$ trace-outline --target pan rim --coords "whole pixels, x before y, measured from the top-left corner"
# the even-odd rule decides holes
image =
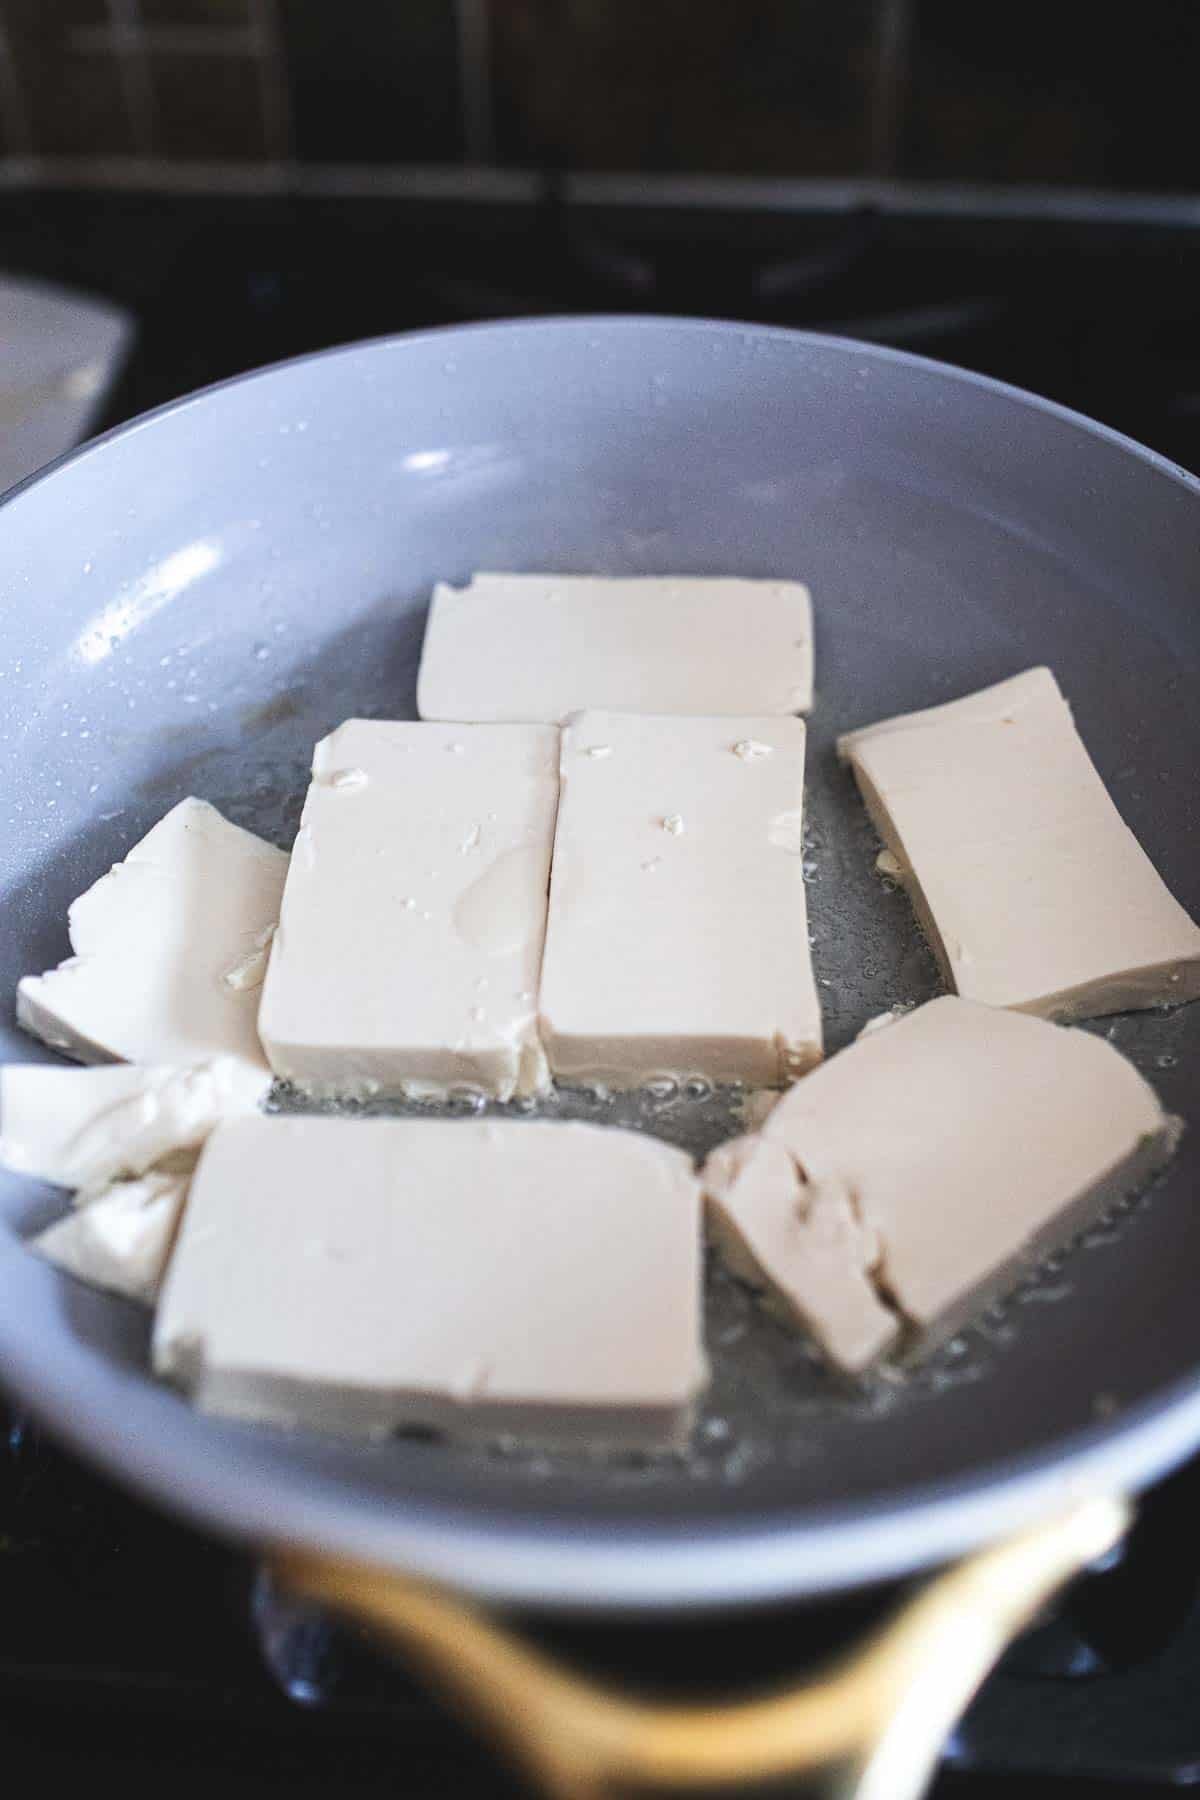
[[[594,1615],[742,1609],[844,1592],[920,1573],[1051,1518],[1090,1498],[1133,1497],[1184,1462],[1200,1441],[1200,1371],[1183,1376],[1115,1421],[1097,1422],[1026,1454],[994,1460],[961,1477],[920,1484],[893,1498],[793,1509],[767,1504],[754,1520],[619,1520],[581,1510],[570,1520],[530,1507],[505,1513],[492,1505],[349,1494],[339,1479],[313,1474],[285,1497],[253,1430],[207,1439],[182,1401],[167,1431],[139,1438],[132,1458],[129,1428],[114,1409],[89,1419],[76,1382],[59,1380],[22,1356],[0,1324],[0,1367],[15,1396],[71,1450],[176,1517],[259,1552],[297,1546],[430,1579],[494,1604]]]
[[[1170,1470],[1200,1444],[1200,1369],[1180,1377],[1113,1420],[1092,1424],[1027,1453],[986,1463],[963,1476],[906,1488],[899,1497],[794,1510],[768,1501],[754,1520],[620,1521],[581,1509],[569,1522],[532,1504],[500,1510],[480,1504],[370,1497],[333,1478],[315,1475],[282,1499],[278,1481],[251,1438],[207,1442],[189,1415],[160,1438],[139,1442],[135,1458],[113,1408],[89,1420],[70,1364],[53,1371],[38,1367],[0,1322],[0,1367],[18,1398],[84,1457],[197,1524],[258,1545],[299,1542],[412,1570],[497,1601],[596,1612],[728,1607],[844,1590],[929,1567],[1090,1495],[1141,1488]],[[173,400],[66,453],[0,498],[0,512],[49,476],[226,389],[277,375],[298,365],[449,336],[713,332],[852,354],[856,359],[922,371],[1019,402],[1124,450],[1200,498],[1200,478],[1118,431],[1026,390],[925,357],[844,337],[736,322],[651,315],[568,315],[443,327],[364,340],[273,363]],[[110,1366],[94,1359],[100,1386],[114,1379]]]
[[[1088,415],[1020,386],[930,357],[840,334],[698,316],[636,313],[616,315],[566,313],[437,326],[406,332],[384,333],[273,361],[206,385],[134,416],[66,451],[0,495],[0,511],[58,471],[90,457],[116,439],[130,437],[158,421],[201,404],[227,390],[311,364],[429,340],[486,335],[506,336],[538,332],[705,332],[844,351],[859,358],[926,371],[1028,405],[1131,453],[1200,498],[1200,478],[1156,450]]]

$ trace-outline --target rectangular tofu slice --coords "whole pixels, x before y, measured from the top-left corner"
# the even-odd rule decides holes
[[[951,987],[965,997],[1050,1017],[1078,1018],[1195,999],[1200,992],[1200,930],[1170,893],[1121,818],[1086,751],[1051,671],[1040,667],[949,704],[882,722],[841,738],[838,751],[851,765],[874,824],[896,862],[889,870],[904,884]]]
[[[686,1155],[646,1136],[581,1123],[261,1117],[219,1127],[203,1152],[161,1300],[154,1338],[154,1367],[183,1386],[207,1411],[375,1436],[409,1424],[478,1435],[517,1432],[538,1440],[644,1446],[681,1441],[706,1372],[701,1343],[699,1185]]]
[[[501,1097],[538,1090],[546,1080],[536,1029],[536,997],[544,937],[550,857],[558,795],[558,731],[547,726],[467,726],[351,720],[318,744],[262,998],[259,1027],[274,1072],[315,1089],[351,1091],[358,1087],[441,1089],[467,1082]]]
[[[852,1373],[862,1370],[905,1331],[931,1343],[952,1332],[979,1306],[1010,1282],[1021,1265],[1063,1241],[1149,1177],[1173,1152],[1178,1130],[1138,1071],[1105,1038],[948,995],[861,1037],[784,1096],[757,1137],[736,1140],[715,1150],[703,1173],[720,1241],[731,1248],[734,1272],[751,1273],[815,1336],[831,1362]]]
[[[269,1087],[269,1073],[230,1057],[189,1068],[117,1064],[77,1070],[37,1065],[5,1065],[0,1072],[0,1162],[16,1172],[66,1187],[91,1191],[124,1176],[139,1175],[169,1158],[174,1164],[193,1157],[219,1120],[254,1109]]]
[[[673,717],[590,711],[573,718],[562,734],[562,785],[541,993],[541,1030],[552,1070],[564,1080],[631,1086],[665,1073],[769,1086],[789,1081],[821,1058],[821,1022],[808,941],[802,844],[805,726],[799,719]]]
[[[149,1305],[155,1303],[187,1198],[190,1175],[156,1170],[135,1179],[114,1182],[90,1198],[87,1204],[48,1227],[29,1245],[36,1254],[69,1274],[90,1284]]]
[[[462,590],[441,583],[434,589],[418,678],[418,712],[427,719],[562,722],[572,712],[589,707],[657,713],[785,715],[807,711],[812,703],[813,641],[810,592],[798,582],[717,577],[628,577],[480,573]]]
[[[67,920],[73,956],[46,974],[22,979],[17,992],[17,1022],[54,1048],[87,1063],[112,1061],[189,1064],[225,1054],[265,1068],[255,1023],[268,943],[277,919],[288,860],[286,854],[227,820],[208,803],[190,797],[173,808],[126,856],[71,905]]]

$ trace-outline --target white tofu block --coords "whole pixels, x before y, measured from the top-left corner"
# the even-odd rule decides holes
[[[562,733],[562,782],[541,993],[541,1032],[552,1069],[561,1079],[632,1086],[663,1073],[769,1086],[788,1082],[821,1058],[821,1018],[810,958],[802,858],[805,725],[796,719],[667,717],[591,711],[576,716]]]
[[[425,719],[559,723],[576,710],[592,707],[656,713],[784,715],[807,711],[813,700],[813,639],[810,592],[798,582],[721,577],[618,577],[480,573],[462,590],[441,584],[434,588],[418,680],[418,712]]]
[[[179,803],[117,864],[72,904],[67,917],[73,956],[50,972],[21,980],[17,996],[17,1022],[54,1048],[88,1063],[112,1060],[186,1065],[225,1054],[265,1067],[256,1029],[258,994],[287,868],[287,855],[225,819],[208,803],[192,798]]]
[[[550,857],[558,795],[558,731],[544,726],[463,726],[350,720],[318,745],[264,990],[259,1027],[274,1072],[317,1089],[349,1091],[366,1086],[443,1090],[469,1083],[501,1097],[536,1090],[547,1083],[536,1023],[536,997],[544,937]]]
[[[156,1299],[186,1201],[190,1176],[184,1173],[153,1171],[133,1180],[116,1182],[97,1194],[87,1204],[53,1224],[32,1241],[31,1248],[44,1259],[89,1284],[152,1305]]]
[[[905,887],[951,987],[965,997],[1050,1017],[1078,1018],[1191,1000],[1200,995],[1200,930],[1170,893],[1117,811],[1076,730],[1070,712],[1050,670],[1038,667],[966,698],[852,732],[840,741],[839,752],[851,763],[870,816],[895,861],[888,869]]]
[[[706,1372],[702,1350],[699,1185],[686,1155],[644,1135],[572,1122],[373,1120],[294,1116],[247,1119],[219,1127],[204,1149],[162,1297],[154,1338],[154,1365],[209,1411],[347,1433],[382,1435],[407,1424],[478,1435],[517,1432],[535,1440],[642,1445],[681,1441]]]
[[[1172,1154],[1179,1130],[1141,1075],[1106,1039],[948,995],[863,1035],[783,1097],[757,1137],[719,1147],[703,1171],[718,1233],[738,1272],[750,1273],[814,1334],[833,1364],[860,1371],[903,1332],[927,1345],[948,1334],[1012,1280],[1019,1268],[1067,1238],[1149,1177]]]
[[[91,1191],[124,1176],[139,1175],[166,1160],[193,1159],[208,1134],[221,1119],[254,1109],[269,1088],[269,1073],[229,1057],[191,1068],[150,1067],[119,1064],[74,1070],[36,1065],[5,1065],[0,1071],[0,1162],[14,1171],[66,1187]]]

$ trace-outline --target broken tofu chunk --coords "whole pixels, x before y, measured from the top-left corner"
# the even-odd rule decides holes
[[[765,1287],[774,1312],[784,1319],[799,1318],[837,1366],[857,1371],[871,1363],[892,1345],[899,1333],[899,1318],[879,1297],[873,1278],[879,1259],[878,1241],[863,1225],[846,1190],[807,1183],[784,1145],[758,1135],[732,1141],[712,1153],[705,1170],[712,1236],[730,1270],[754,1287]]]
[[[190,1166],[205,1138],[220,1120],[255,1108],[269,1087],[269,1072],[233,1058],[220,1058],[192,1068],[149,1067],[120,1064],[80,1069],[27,1064],[0,1067],[0,1162],[15,1172],[88,1193],[122,1177],[139,1175],[169,1159],[173,1166]]]
[[[117,1181],[92,1195],[86,1203],[45,1229],[29,1246],[45,1260],[89,1284],[151,1305],[156,1300],[187,1196],[190,1177],[185,1173],[152,1171],[132,1180]]]
[[[751,1275],[812,1332],[832,1364],[853,1373],[863,1370],[902,1334],[926,1347],[953,1331],[1028,1264],[1146,1181],[1172,1155],[1178,1129],[1138,1071],[1105,1039],[1016,1013],[944,996],[860,1038],[792,1089],[773,1110],[759,1135],[718,1148],[705,1167],[704,1182],[720,1243],[733,1247],[734,1272]]]
[[[966,998],[1065,1020],[1191,1000],[1200,995],[1200,929],[1173,897],[1119,814],[1091,760],[1051,671],[1036,668],[962,699],[854,731],[839,741],[839,753],[852,767],[869,814],[888,849],[887,872],[904,885],[951,988]]]
[[[331,1118],[310,1116],[248,1118],[218,1127],[202,1154],[157,1314],[153,1364],[210,1412],[375,1436],[410,1425],[485,1436],[518,1431],[529,1439],[648,1447],[682,1442],[706,1369],[701,1343],[700,1189],[688,1156],[642,1134],[576,1123]]]
[[[227,820],[213,806],[192,797],[176,805],[125,857],[72,904],[67,917],[73,955],[49,973],[23,978],[17,989],[17,1022],[52,1047],[89,1064],[114,1060],[185,1065],[225,1055],[265,1068],[256,1026],[259,992],[287,868],[287,855]]]

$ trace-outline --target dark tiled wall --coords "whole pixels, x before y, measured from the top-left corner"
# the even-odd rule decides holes
[[[10,156],[148,156],[175,159],[443,162],[459,160],[626,170],[813,175],[897,174],[939,179],[1034,180],[1182,189],[1200,188],[1200,0],[1141,0],[1137,8],[1105,9],[1091,0],[1011,0],[989,6],[960,0],[0,0],[0,144]]]
[[[888,8],[873,0],[657,0],[657,5],[613,4],[611,0],[492,0],[498,151],[510,159],[618,169],[829,174],[866,169],[871,158],[871,116],[877,78],[879,20]]]

